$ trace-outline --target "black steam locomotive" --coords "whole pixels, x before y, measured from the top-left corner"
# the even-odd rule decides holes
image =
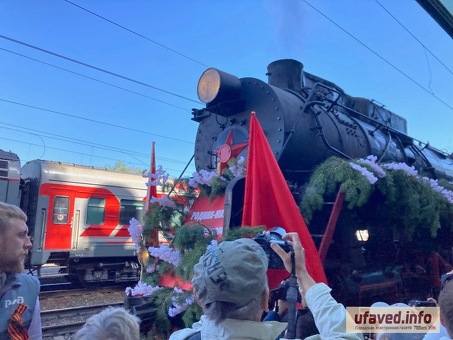
[[[446,178],[453,180],[453,158],[441,151],[417,141],[407,135],[407,124],[405,119],[367,99],[349,96],[338,86],[326,80],[305,72],[301,63],[294,60],[278,60],[268,66],[268,84],[256,78],[238,78],[218,70],[212,68],[205,71],[201,77],[198,89],[199,98],[206,104],[206,109],[193,110],[193,120],[200,123],[195,144],[195,159],[197,170],[216,168],[217,160],[216,150],[223,144],[231,130],[234,144],[246,142],[248,138],[248,122],[251,111],[255,111],[272,149],[286,178],[291,181],[303,181],[312,171],[314,167],[333,155],[349,158],[361,158],[372,154],[377,156],[380,161],[389,161],[404,162],[420,170],[431,173],[433,178]]]
[[[268,83],[254,78],[239,78],[211,67],[203,73],[198,84],[198,98],[207,105],[204,109],[193,109],[193,120],[199,123],[195,146],[195,162],[197,170],[220,170],[233,157],[246,156],[250,113],[255,112],[288,184],[295,195],[308,180],[315,167],[331,156],[337,156],[347,159],[355,159],[373,155],[377,156],[379,162],[393,161],[405,163],[435,179],[442,178],[453,181],[453,157],[407,135],[407,125],[406,120],[373,101],[348,95],[336,84],[304,71],[301,63],[295,60],[277,60],[268,66]],[[387,297],[402,290],[402,275],[391,267],[377,271],[367,272],[353,260],[347,270],[341,272],[328,257],[324,263],[328,276],[330,271],[329,283],[342,291],[343,301],[347,303],[366,303]],[[238,180],[230,184],[226,194],[224,228],[231,228],[240,225],[244,180]],[[360,244],[352,258],[361,256],[364,244]],[[341,230],[336,230],[336,237],[341,237]],[[396,299],[403,298],[394,294]],[[415,279],[421,277],[414,274]]]

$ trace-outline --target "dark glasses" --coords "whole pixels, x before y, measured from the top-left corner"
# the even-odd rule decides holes
[[[449,273],[447,274],[443,274],[441,277],[441,291],[444,288],[446,283],[452,280],[453,280],[453,273]]]

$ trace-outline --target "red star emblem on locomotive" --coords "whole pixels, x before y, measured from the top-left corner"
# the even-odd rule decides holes
[[[232,158],[236,157],[246,148],[248,144],[247,142],[243,143],[233,144],[233,136],[232,131],[229,131],[226,139],[224,144],[223,144],[214,151],[217,156],[217,173],[221,176],[223,171],[228,165],[228,161]]]

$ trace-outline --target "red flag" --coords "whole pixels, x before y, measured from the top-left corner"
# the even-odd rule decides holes
[[[276,160],[265,135],[254,112],[251,112],[250,127],[244,202],[242,222],[242,226],[253,226],[265,225],[267,230],[275,226],[281,226],[288,232],[297,232],[305,251],[307,270],[316,282],[327,282],[323,267],[312,238],[298,207]],[[281,281],[288,277],[288,272],[279,270],[268,270],[269,288],[274,289],[278,287]]]

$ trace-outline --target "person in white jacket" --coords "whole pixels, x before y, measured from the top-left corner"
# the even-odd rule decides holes
[[[323,283],[316,283],[307,270],[305,262],[305,253],[297,233],[287,233],[282,237],[291,244],[294,252],[295,260],[295,272],[301,295],[304,299],[306,305],[311,311],[318,330],[319,334],[305,338],[310,340],[321,339],[363,339],[362,333],[346,333],[346,318],[349,317],[344,306],[336,301],[330,294],[331,289]],[[292,271],[291,252],[285,252],[277,243],[271,243],[272,248],[282,259],[288,272]]]
[[[266,274],[268,261],[266,255],[260,246],[254,241],[250,239],[240,239],[233,241],[224,241],[217,246],[209,249],[200,259],[194,269],[194,276],[192,281],[195,297],[202,308],[204,314],[199,321],[190,328],[186,328],[175,332],[170,336],[170,340],[203,339],[262,339],[276,340],[285,330],[288,324],[275,321],[260,322],[263,311],[267,311],[269,293]],[[293,246],[296,264],[295,268],[299,286],[308,306],[312,311],[320,334],[308,339],[363,339],[361,334],[345,333],[346,323],[346,311],[343,305],[336,302],[330,294],[330,288],[323,283],[317,284],[306,271],[304,252],[297,233],[288,233],[284,237]],[[286,270],[291,271],[291,255],[276,244],[272,244],[272,248],[284,260]]]

